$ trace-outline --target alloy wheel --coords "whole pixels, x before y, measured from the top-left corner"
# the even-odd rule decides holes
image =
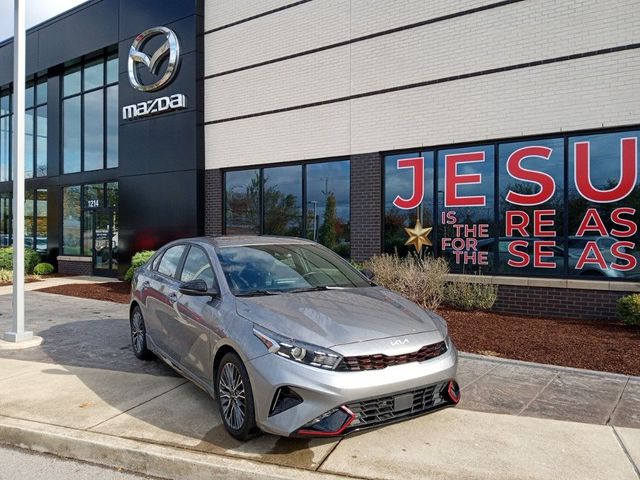
[[[245,386],[238,368],[232,363],[226,363],[223,367],[219,379],[218,390],[225,422],[234,430],[240,430],[244,423],[246,415],[246,409]]]
[[[131,329],[132,341],[134,348],[137,352],[141,352],[144,350],[145,332],[144,322],[140,311],[136,309],[133,314],[131,320]]]

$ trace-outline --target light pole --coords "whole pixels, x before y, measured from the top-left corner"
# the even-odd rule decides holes
[[[25,17],[25,0],[14,0],[14,67],[13,90],[13,151],[12,166],[14,183],[13,184],[13,316],[12,329],[4,334],[4,348],[33,346],[41,343],[42,339],[38,337],[34,337],[32,332],[25,331],[24,320],[24,213],[25,191],[24,171],[25,155],[25,60],[26,56]]]

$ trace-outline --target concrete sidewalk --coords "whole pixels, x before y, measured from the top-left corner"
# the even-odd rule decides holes
[[[469,356],[461,357],[460,374],[464,400],[459,407],[340,439],[298,440],[264,435],[242,445],[226,435],[212,399],[159,362],[138,362],[130,350],[126,318],[127,306],[33,292],[27,295],[27,320],[36,333],[46,338],[43,345],[30,350],[2,352],[0,359],[0,442],[168,478],[332,478],[345,475],[371,479],[520,479],[640,479],[640,379]],[[0,296],[0,328],[7,327],[10,298]]]

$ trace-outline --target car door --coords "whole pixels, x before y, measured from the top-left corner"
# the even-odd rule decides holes
[[[192,374],[204,382],[208,382],[213,361],[211,357],[212,347],[221,337],[220,323],[221,317],[220,309],[221,305],[220,297],[186,295],[179,292],[177,301],[179,318],[177,326],[180,330],[176,340],[178,360]],[[218,283],[215,276],[210,259],[204,249],[196,245],[192,245],[186,255],[179,277],[182,282],[200,279],[205,281],[209,290],[219,291]]]
[[[172,359],[177,359],[176,338],[177,332],[176,323],[179,317],[177,309],[177,302],[180,282],[177,275],[187,249],[187,244],[180,244],[169,247],[159,261],[156,273],[156,278],[153,282],[155,301],[151,302],[153,306],[149,314],[153,317],[151,333],[152,340],[161,351]]]

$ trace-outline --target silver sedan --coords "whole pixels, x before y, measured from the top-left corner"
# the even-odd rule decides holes
[[[448,334],[446,323],[441,317],[378,285],[330,250],[306,239],[249,236],[245,237],[204,237],[175,241],[163,247],[133,276],[130,312],[131,336],[135,356],[144,360],[155,355],[216,398],[224,425],[231,436],[245,441],[261,430],[278,435],[298,437],[342,435],[353,431],[406,419],[458,403],[461,394],[456,380],[457,352]]]

